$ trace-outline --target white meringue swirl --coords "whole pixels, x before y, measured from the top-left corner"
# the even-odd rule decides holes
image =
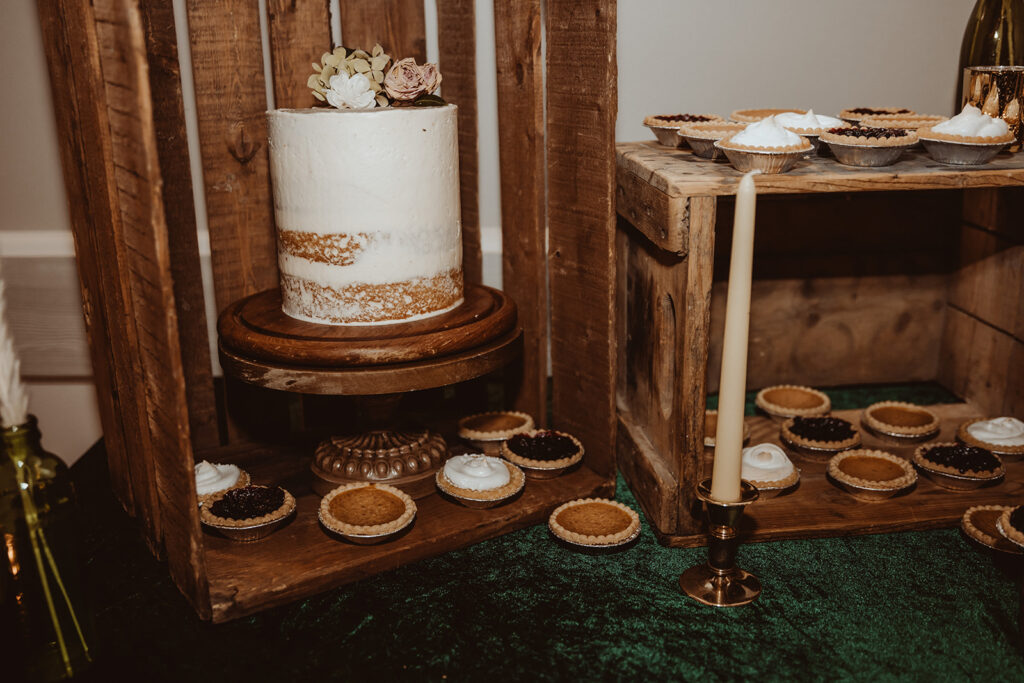
[[[741,478],[750,481],[770,482],[783,480],[794,472],[794,466],[782,448],[772,443],[761,443],[742,449],[742,463]]]
[[[967,432],[976,439],[985,443],[1006,446],[1019,446],[1024,445],[1024,422],[1014,417],[999,417],[970,424],[967,428]]]
[[[508,484],[510,480],[509,470],[502,459],[481,454],[456,455],[448,459],[444,466],[444,475],[456,487],[477,491],[494,489]]]

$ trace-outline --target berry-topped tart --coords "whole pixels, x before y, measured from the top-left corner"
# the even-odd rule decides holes
[[[679,137],[687,142],[695,154],[703,158],[715,159],[724,155],[716,148],[714,143],[745,128],[747,124],[721,121],[712,122],[688,123],[679,127],[678,132]]]
[[[339,486],[332,490],[320,501],[319,520],[324,527],[350,541],[360,544],[379,543],[394,538],[413,522],[417,509],[415,502],[409,495],[397,488],[386,484],[361,482]]]
[[[914,462],[922,472],[941,487],[953,490],[969,490],[999,481],[1004,475],[1005,471],[1001,459],[987,449],[951,442],[925,444],[917,448],[913,457]]]
[[[672,147],[681,147],[683,143],[682,139],[676,133],[681,126],[692,123],[717,122],[723,121],[721,117],[715,114],[701,114],[680,113],[676,114],[663,114],[647,116],[642,124],[652,130],[661,145]]]
[[[819,147],[819,136],[827,130],[848,127],[848,123],[838,118],[817,114],[812,109],[803,114],[788,112],[777,114],[774,118],[781,126],[810,140],[816,151]]]
[[[873,434],[893,443],[902,443],[928,440],[938,435],[940,428],[940,421],[936,414],[926,408],[910,403],[895,401],[885,401],[873,404],[864,410],[861,424]]]
[[[1019,547],[1024,548],[1024,506],[1017,506],[1013,508],[1004,510],[997,522],[998,530],[1002,533],[1004,537],[1012,542]]]
[[[296,511],[296,502],[293,496],[281,487],[249,485],[242,487],[229,489],[206,500],[200,511],[200,518],[203,524],[217,530],[229,539],[240,542],[251,542],[264,538],[281,526]]]
[[[788,130],[779,124],[772,116],[748,125],[745,129],[721,140],[714,145],[723,151],[736,169],[742,172],[759,170],[763,173],[781,173],[787,171],[805,154],[813,150],[813,145],[809,140]]]
[[[799,473],[782,448],[772,443],[762,443],[742,449],[741,470],[741,478],[756,487],[760,498],[770,498],[795,487],[799,480]]]
[[[436,479],[437,486],[443,493],[468,507],[479,508],[487,508],[496,506],[512,498],[524,488],[525,477],[521,469],[512,463],[501,458],[479,454],[455,455],[446,461],[444,466],[437,472]]]
[[[889,498],[908,489],[917,482],[917,474],[913,467],[904,459],[884,451],[865,449],[854,449],[839,453],[830,459],[827,471],[828,476],[841,488],[858,500],[875,502]]]
[[[937,115],[918,114],[892,114],[873,116],[868,116],[860,120],[858,125],[862,127],[899,128],[909,130],[916,130],[945,121],[948,117]]]
[[[790,417],[783,424],[781,430],[781,438],[784,444],[793,451],[810,460],[826,461],[836,453],[860,446],[861,436],[852,423],[844,419],[833,416]]]
[[[549,518],[549,528],[556,537],[570,544],[595,548],[607,548],[620,546],[630,542],[639,536],[640,528],[640,520],[638,514],[627,506],[616,501],[608,499],[587,498],[570,501],[556,508]]]
[[[956,439],[968,445],[985,448],[1002,457],[1018,457],[1024,454],[1024,421],[1013,417],[1005,416],[991,419],[979,418],[965,422],[959,426]]]
[[[839,117],[848,122],[856,124],[865,118],[881,116],[910,116],[916,113],[912,110],[901,107],[857,107],[844,110],[840,112]]]
[[[761,108],[759,109],[746,109],[736,110],[731,113],[729,117],[731,121],[745,123],[750,123],[762,120],[780,114],[790,113],[801,114],[805,114],[807,110],[782,108]]]
[[[847,165],[865,167],[877,167],[890,165],[896,162],[903,152],[918,143],[919,139],[916,131],[900,128],[878,128],[858,126],[843,128],[833,128],[826,131],[819,136],[820,141],[828,144],[838,162]]]
[[[1005,120],[998,117],[990,117],[973,105],[967,105],[961,113],[948,120],[924,127],[918,130],[922,143],[933,158],[941,163],[956,165],[977,165],[986,163],[1008,145],[1016,141]]]
[[[973,540],[992,549],[1013,554],[1022,554],[1022,549],[1008,539],[999,529],[1000,519],[1004,513],[1012,513],[1014,506],[1002,505],[981,505],[968,508],[961,519],[961,528],[966,535]]]
[[[574,437],[563,432],[552,430],[532,430],[534,431],[516,435],[502,443],[501,454],[507,460],[523,469],[527,477],[538,479],[559,476],[582,460],[584,449],[581,443]]]
[[[787,384],[765,387],[758,392],[755,398],[755,405],[779,423],[790,417],[804,417],[828,414],[831,410],[831,403],[829,397],[824,393],[811,387]]]

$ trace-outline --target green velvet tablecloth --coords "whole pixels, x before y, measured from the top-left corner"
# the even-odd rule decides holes
[[[637,544],[615,555],[584,555],[555,544],[544,524],[411,565],[283,607],[218,626],[200,621],[171,582],[165,566],[150,557],[133,525],[110,495],[101,448],[96,448],[74,467],[89,528],[88,580],[94,605],[100,658],[93,674],[109,680],[203,680],[342,681],[371,676],[376,680],[722,680],[745,679],[912,680],[1024,680],[1019,591],[1022,566],[975,548],[956,529],[857,537],[748,544],[741,548],[739,564],[761,578],[764,593],[752,605],[733,609],[706,608],[681,594],[676,584],[681,571],[706,559],[706,549],[671,549],[659,546],[646,522]],[[924,403],[949,399],[939,389],[926,387],[829,392],[837,409],[857,407],[886,398],[912,399]],[[629,489],[620,478],[617,499],[638,509]]]

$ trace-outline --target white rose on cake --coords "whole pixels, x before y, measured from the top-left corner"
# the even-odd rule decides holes
[[[370,109],[376,107],[375,94],[368,78],[360,73],[349,76],[343,72],[331,77],[329,81],[330,89],[325,92],[326,99],[330,105],[340,109]]]

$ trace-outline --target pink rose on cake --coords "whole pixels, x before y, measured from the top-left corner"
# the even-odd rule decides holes
[[[431,93],[439,87],[442,79],[436,65],[431,63],[425,64],[421,66],[417,65],[414,58],[405,58],[395,63],[384,79],[384,89],[389,96],[395,100],[402,102],[411,102],[423,95]]]

